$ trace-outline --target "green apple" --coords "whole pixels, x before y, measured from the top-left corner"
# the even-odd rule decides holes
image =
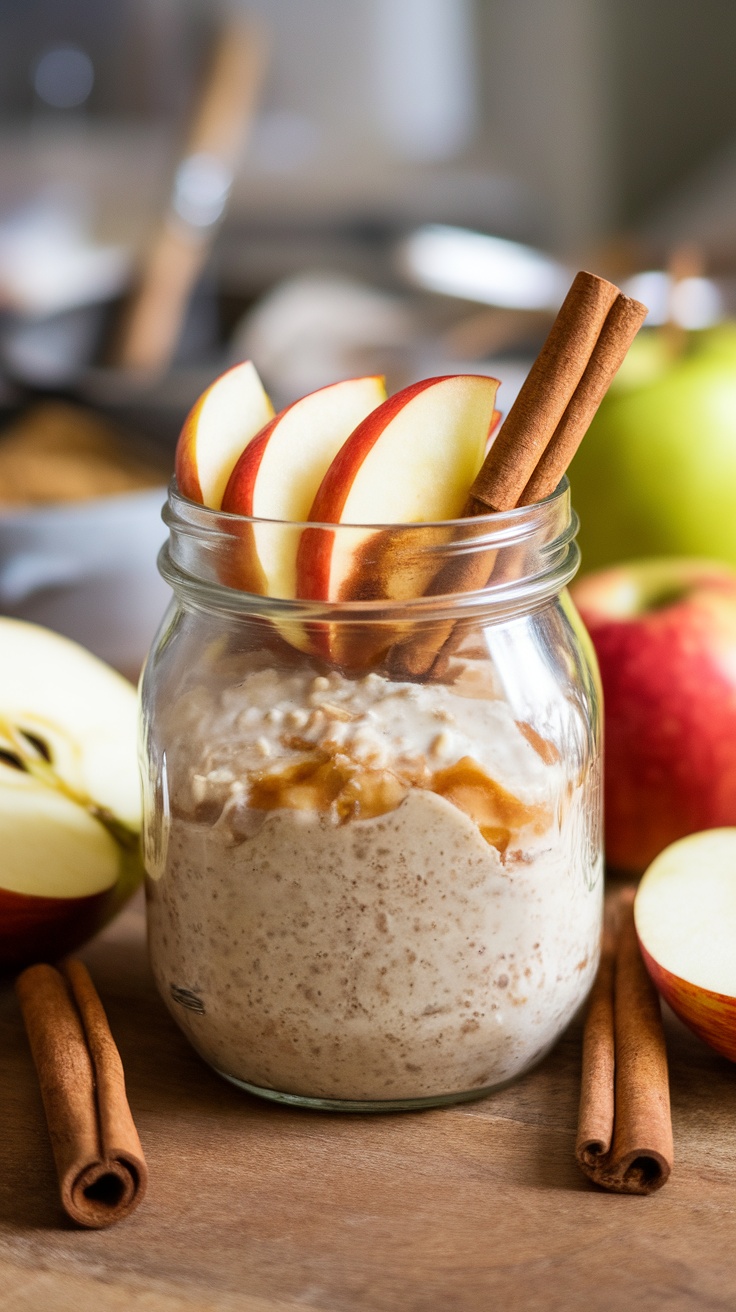
[[[736,563],[736,324],[730,323],[689,335],[683,351],[672,347],[673,340],[666,330],[639,334],[616,382],[603,402],[570,468],[573,502],[581,520],[580,542],[585,571],[625,560],[658,555],[699,556]]]

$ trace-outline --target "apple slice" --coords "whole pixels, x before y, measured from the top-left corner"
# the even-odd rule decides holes
[[[499,381],[486,376],[460,375],[422,380],[395,394],[365,418],[341,448],[324,476],[309,513],[310,521],[348,525],[399,525],[446,520],[460,516],[473,481],[483,461],[489,433],[495,421],[494,403]],[[297,565],[297,592],[300,597],[326,600],[401,595],[391,571],[401,571],[401,552],[389,552],[383,578],[365,578],[361,590],[361,568],[365,574],[365,544],[375,533],[336,533],[326,528],[305,529],[300,542]]]
[[[140,880],[143,870],[139,852],[141,805],[137,755],[137,700],[134,688],[122,677],[73,642],[36,625],[0,617],[0,945],[0,967],[20,964],[35,957],[60,955],[103,924]]]
[[[656,987],[681,1020],[714,1050],[736,1062],[736,832],[736,828],[722,828],[689,835],[666,848],[647,869],[638,888],[634,908],[635,922],[643,958]]]
[[[176,480],[181,493],[192,500],[216,510],[220,509],[224,491],[233,468],[244,447],[273,415],[273,408],[252,362],[247,361],[232,368],[216,380],[199,398],[185,420],[177,445],[175,459]]]
[[[345,380],[315,391],[282,410],[249,442],[232,471],[222,501],[222,511],[274,521],[287,521],[287,525],[266,524],[249,527],[244,543],[241,588],[285,599],[296,595],[296,558],[299,532],[289,526],[306,520],[326,470],[350,434],[386,397],[384,379],[376,376]]]

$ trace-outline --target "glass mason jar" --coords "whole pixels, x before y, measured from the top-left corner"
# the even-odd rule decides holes
[[[249,1091],[287,1103],[352,1110],[415,1108],[480,1097],[524,1072],[546,1055],[585,997],[597,968],[602,911],[601,732],[594,658],[565,589],[579,563],[568,486],[564,481],[552,497],[533,506],[457,522],[384,527],[290,525],[212,512],[171,492],[164,516],[171,532],[159,566],[176,594],[148,660],[142,683],[142,756],[150,954],[157,987],[176,1021],[201,1055],[223,1076]],[[263,596],[266,575],[293,597],[297,569],[300,592],[339,595],[335,602]]]

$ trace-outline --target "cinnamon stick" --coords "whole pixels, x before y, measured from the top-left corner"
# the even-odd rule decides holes
[[[599,406],[648,312],[646,306],[620,292],[609,311],[583,374],[552,436],[543,452],[520,497],[518,504],[527,505],[551,495],[569,465]]]
[[[477,476],[464,511],[465,518],[510,509],[550,495],[558,485],[648,310],[644,305],[620,293],[614,285],[583,270],[577,274],[546,341]],[[431,672],[441,650],[450,645],[456,625],[450,620],[415,633],[409,642],[392,649],[386,664],[393,678],[422,679]],[[425,595],[446,595],[485,588],[493,570],[496,552],[478,548],[448,561],[425,589]],[[467,538],[472,542],[473,530],[469,524]]]
[[[123,1068],[103,1008],[86,967],[80,961],[69,959],[58,969],[44,963],[30,967],[17,978],[16,988],[38,1077],[65,1211],[76,1223],[91,1228],[103,1228],[129,1215],[142,1202],[147,1186],[147,1168],[126,1095]]]
[[[580,271],[575,277],[547,338],[497,436],[471,488],[465,515],[507,510],[516,506],[545,449],[552,438],[587,367],[609,311],[620,291],[615,285],[589,272]]]
[[[674,1163],[666,1050],[658,996],[643,964],[634,926],[632,900],[623,903],[623,921],[615,951],[605,942],[598,976],[592,993],[584,1032],[581,1098],[575,1158],[586,1175],[603,1189],[619,1193],[650,1194],[665,1185]]]

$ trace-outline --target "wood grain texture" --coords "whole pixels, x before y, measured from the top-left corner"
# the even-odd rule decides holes
[[[667,1028],[677,1163],[667,1187],[649,1199],[604,1194],[586,1181],[573,1161],[580,1069],[580,1029],[574,1025],[551,1056],[525,1080],[479,1103],[424,1113],[347,1117],[280,1109],[242,1095],[212,1074],[187,1045],[154,993],[146,962],[142,904],[138,903],[85,952],[123,1058],[131,1104],[151,1170],[148,1196],[136,1215],[107,1231],[76,1231],[62,1215],[41,1103],[16,1000],[7,985],[0,994],[0,1125],[0,1309],[15,1312],[314,1312],[593,1312],[618,1312],[636,1305],[653,1312],[725,1312],[736,1305],[736,1068],[704,1047],[669,1017]]]

